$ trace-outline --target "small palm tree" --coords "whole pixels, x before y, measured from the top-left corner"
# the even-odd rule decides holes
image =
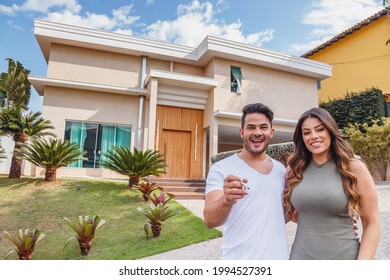
[[[166,167],[164,158],[156,151],[150,150],[142,151],[135,148],[132,153],[128,147],[119,146],[105,154],[106,158],[101,164],[102,167],[107,168],[116,172],[120,174],[125,175],[129,177],[129,183],[128,187],[130,188],[134,185],[138,185],[140,178],[152,175],[157,176],[163,173],[166,173]]]
[[[49,129],[53,129],[51,122],[42,118],[40,112],[29,112],[25,114],[15,106],[11,106],[11,107],[0,112],[0,131],[2,135],[6,135],[12,137],[15,142],[15,146],[11,163],[9,178],[20,178],[21,176],[22,159],[21,155],[23,150],[23,144],[26,143],[29,138],[37,138],[43,136],[56,136],[52,133],[47,131]]]
[[[50,140],[42,139],[33,139],[33,140],[25,145],[22,152],[24,159],[36,165],[45,169],[45,181],[56,181],[56,172],[58,168],[64,167],[73,162],[79,160],[84,154],[80,152],[79,145],[75,143],[71,143],[67,140],[55,139],[51,138]]]
[[[34,251],[36,244],[40,242],[44,237],[45,239],[45,234],[41,233],[38,229],[31,231],[28,229],[24,230],[19,230],[19,235],[15,235],[15,236],[11,234],[6,231],[3,232],[5,237],[13,243],[17,248],[16,250],[11,250],[4,259],[7,259],[12,253],[16,253],[19,257],[20,260],[32,260],[32,254]]]
[[[153,191],[157,190],[161,190],[164,189],[156,184],[157,183],[151,182],[139,182],[138,185],[134,185],[133,188],[141,192],[143,197],[145,201],[149,201],[149,197]]]
[[[141,208],[143,207],[138,207],[137,210],[145,215],[145,216],[150,220],[145,223],[144,228],[147,238],[149,235],[150,230],[151,230],[153,235],[155,238],[159,236],[163,227],[164,223],[167,219],[180,213],[180,211],[175,211],[171,208],[168,206],[164,206],[161,204],[155,205],[154,203],[150,203],[148,208],[147,209]]]
[[[92,217],[88,216],[82,217],[84,216],[79,216],[79,223],[74,223],[68,219],[64,218],[66,223],[75,231],[77,235],[69,238],[65,245],[66,247],[69,242],[73,240],[77,240],[79,244],[81,255],[87,256],[89,252],[92,245],[92,241],[93,241],[96,230],[100,228],[105,222],[105,220],[103,220],[97,215]]]

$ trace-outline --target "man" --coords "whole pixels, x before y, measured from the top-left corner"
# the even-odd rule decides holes
[[[227,158],[213,164],[208,175],[207,181],[204,214],[205,223],[209,227],[215,227],[223,225],[223,243],[221,249],[221,259],[288,259],[288,253],[283,204],[283,192],[285,184],[284,176],[285,168],[281,163],[271,158],[266,154],[266,150],[274,134],[274,128],[272,127],[273,113],[268,107],[260,103],[244,106],[241,124],[240,135],[243,140],[243,147],[242,151]]]

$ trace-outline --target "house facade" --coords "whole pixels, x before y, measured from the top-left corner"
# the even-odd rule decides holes
[[[168,168],[164,177],[175,178],[206,178],[211,156],[220,152],[243,147],[239,132],[242,107],[249,103],[262,102],[272,108],[275,114],[274,126],[276,131],[273,143],[290,141],[298,118],[307,109],[318,106],[317,82],[330,77],[332,69],[330,65],[305,58],[288,55],[208,35],[197,47],[189,47],[142,38],[34,19],[34,33],[47,63],[47,77],[29,75],[29,80],[43,99],[42,113],[44,118],[52,121],[57,136],[79,144],[80,148],[87,151],[87,159],[58,170],[58,176],[80,176],[117,177],[115,173],[99,167],[99,161],[104,159],[104,153],[118,145],[145,150],[150,149],[159,151],[165,158]],[[29,166],[25,171],[25,175],[41,175],[43,171]]]
[[[358,92],[367,88],[376,87],[382,90],[387,104],[387,109],[390,114],[390,80],[389,76],[390,66],[390,45],[385,43],[390,39],[390,26],[388,16],[389,11],[386,9],[383,10],[360,22],[310,51],[303,55],[303,57],[330,64],[332,65],[332,76],[320,82],[319,91],[319,101],[327,101],[331,99],[342,97],[348,92]]]

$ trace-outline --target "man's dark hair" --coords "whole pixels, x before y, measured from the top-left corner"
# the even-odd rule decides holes
[[[267,106],[261,103],[252,103],[254,104],[249,104],[244,107],[242,111],[243,113],[241,120],[241,128],[244,128],[245,120],[247,114],[255,113],[259,113],[263,114],[267,117],[270,122],[272,128],[273,114],[274,116],[274,114],[272,110]]]

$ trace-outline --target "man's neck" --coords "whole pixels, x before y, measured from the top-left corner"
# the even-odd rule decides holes
[[[254,160],[259,161],[264,161],[268,159],[268,157],[265,151],[261,153],[257,154],[248,152],[245,148],[242,151],[237,154],[241,159],[245,161],[249,161],[249,162]]]

